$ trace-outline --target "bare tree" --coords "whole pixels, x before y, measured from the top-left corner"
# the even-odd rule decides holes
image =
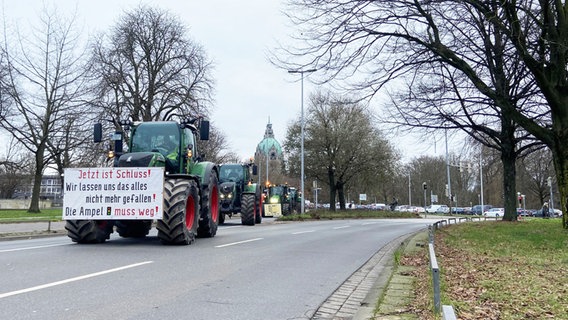
[[[239,156],[234,152],[227,149],[226,136],[214,126],[211,126],[211,130],[209,140],[205,141],[198,141],[198,146],[201,155],[204,155],[207,161],[211,161],[215,163],[239,163],[244,159],[239,159]]]
[[[96,86],[98,90],[98,99],[92,104],[103,109],[106,117],[115,122],[116,129],[118,129],[117,121],[121,119],[129,119],[133,121],[146,121],[167,120],[173,117],[206,116],[211,108],[213,83],[210,73],[212,67],[200,45],[187,38],[187,30],[181,22],[168,12],[146,6],[142,6],[124,13],[108,35],[102,35],[94,42],[92,54],[93,74],[99,81]]]
[[[381,138],[381,133],[372,125],[372,116],[365,107],[348,99],[335,97],[331,94],[318,93],[310,96],[310,100],[306,119],[304,145],[305,158],[310,160],[305,163],[306,176],[310,176],[327,184],[330,188],[330,209],[335,210],[335,199],[339,199],[340,209],[345,209],[345,195],[346,185],[359,177],[365,177],[377,183],[389,169],[390,165],[396,160],[392,148],[387,141]],[[300,125],[297,121],[289,127],[284,147],[290,154],[290,160],[297,163],[290,168],[297,168],[300,151]]]
[[[550,200],[550,189],[548,186],[548,177],[554,176],[554,170],[552,160],[552,156],[549,150],[545,149],[540,149],[523,158],[519,165],[520,169],[519,181],[519,185],[523,187],[526,191],[524,191],[529,198],[528,204],[531,204],[533,208],[541,207],[545,202]],[[535,198],[539,201],[531,201],[531,198]]]
[[[6,74],[0,79],[0,92],[2,92],[2,108],[0,126],[8,131],[26,150],[35,155],[34,182],[29,212],[39,212],[39,196],[42,176],[46,167],[54,161],[54,155],[63,151],[52,147],[58,145],[68,123],[72,122],[68,116],[76,113],[83,90],[81,86],[85,68],[82,62],[78,44],[78,36],[75,32],[73,20],[66,21],[53,12],[45,8],[41,15],[41,21],[30,38],[18,34],[18,42],[9,43],[9,30],[5,29],[2,50],[4,58],[2,68]]]
[[[358,70],[367,71],[364,83],[357,84],[370,95],[374,94],[391,80],[409,72],[418,66],[436,61],[448,68],[465,76],[475,89],[499,109],[505,125],[513,122],[544,143],[553,151],[557,176],[562,196],[562,207],[566,209],[568,190],[568,148],[559,141],[566,141],[567,95],[565,94],[567,62],[564,51],[568,36],[559,30],[564,30],[566,21],[562,2],[525,1],[521,4],[514,1],[447,1],[425,2],[387,1],[370,2],[366,1],[336,1],[326,2],[306,0],[292,1],[293,8],[302,7],[301,14],[293,17],[296,22],[305,27],[303,36],[308,46],[289,50],[290,55],[299,57],[299,64],[327,71],[328,79],[346,79]],[[503,94],[511,92],[505,87],[511,84],[502,72],[495,80],[488,71],[506,61],[497,56],[503,52],[521,62],[517,67],[525,75],[525,81],[534,81],[534,95],[520,96],[531,103],[518,103],[518,96],[512,98]],[[464,40],[471,29],[460,23],[475,15],[483,26],[477,31],[486,32],[488,36],[480,39],[502,39],[501,44],[496,41],[491,45],[504,45],[504,50],[487,52],[487,46]],[[491,60],[481,60],[479,55],[492,56]],[[548,106],[536,104],[540,100],[546,99]],[[510,126],[501,131],[510,135]],[[522,82],[521,89],[531,87]],[[566,217],[562,225],[568,227]],[[486,66],[479,61],[488,61]]]
[[[18,141],[16,141],[12,136],[6,146],[6,150],[5,157],[0,160],[0,198],[10,198],[21,195],[26,196],[25,192],[29,189],[30,183],[29,179],[30,175],[29,169],[33,166],[30,162],[31,158],[28,154],[22,154],[17,146]],[[16,194],[17,192],[22,194]]]

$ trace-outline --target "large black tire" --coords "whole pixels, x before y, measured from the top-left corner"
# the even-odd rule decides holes
[[[219,213],[219,224],[221,225],[225,223],[225,213]]]
[[[241,199],[241,221],[242,225],[255,225],[255,215],[256,211],[255,202],[255,194],[242,194]]]
[[[73,242],[82,243],[101,243],[108,239],[113,231],[113,221],[109,220],[67,220],[65,227],[67,231],[67,235],[71,238]]]
[[[286,216],[290,214],[290,205],[287,203],[283,203],[281,207],[282,207],[282,215]]]
[[[207,185],[202,185],[201,196],[201,204],[199,225],[198,232],[198,237],[206,238],[215,236],[218,228],[220,208],[219,203],[219,187],[217,175],[213,170],[209,174]]]
[[[164,244],[179,245],[189,245],[195,240],[199,219],[199,193],[197,184],[194,180],[180,179],[166,179],[164,186],[164,210],[162,219],[157,222],[158,237]]]
[[[116,230],[121,237],[143,238],[148,234],[152,226],[152,220],[122,220],[115,222]]]

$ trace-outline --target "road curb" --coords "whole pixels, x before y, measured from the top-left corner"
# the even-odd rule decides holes
[[[380,250],[376,253],[360,268],[355,272],[326,299],[315,312],[311,319],[351,319],[355,320],[372,319],[378,298],[383,293],[387,286],[394,268],[394,254],[397,249],[406,245],[411,237],[423,231],[423,230],[401,236],[383,246]]]

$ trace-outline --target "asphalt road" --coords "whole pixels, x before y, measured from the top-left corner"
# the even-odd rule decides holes
[[[230,223],[220,227],[216,237],[198,240],[190,246],[163,246],[155,236],[155,230],[145,239],[126,239],[113,235],[107,243],[95,245],[80,245],[72,243],[66,236],[0,242],[0,319],[264,319],[310,319],[319,306],[355,271],[386,244],[402,235],[412,233],[426,227],[430,222],[424,219],[354,220],[343,220],[291,223],[265,223],[271,220],[267,218],[262,225],[250,227]]]

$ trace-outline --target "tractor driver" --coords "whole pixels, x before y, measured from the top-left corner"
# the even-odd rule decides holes
[[[176,140],[174,136],[168,135],[170,136],[163,136],[162,140],[158,147],[158,148],[166,150],[166,154],[164,154],[168,159],[175,163],[177,163],[178,157],[178,143],[174,140]]]

